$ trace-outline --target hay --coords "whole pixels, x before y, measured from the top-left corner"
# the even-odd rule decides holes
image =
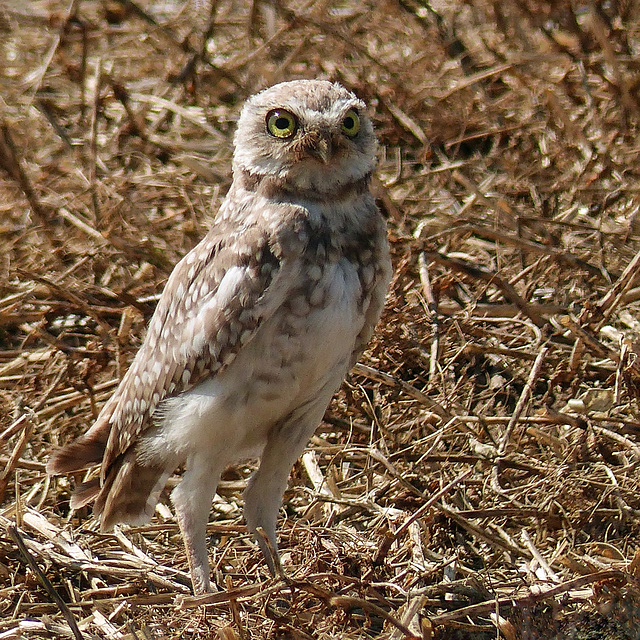
[[[115,1],[6,0],[0,7],[0,623],[0,639],[22,636],[105,638],[495,638],[636,638],[640,624],[640,449],[639,392],[640,314],[638,12],[633,2],[595,3],[388,0],[384,2]],[[49,452],[87,428],[131,361],[171,267],[203,236],[229,184],[232,125],[244,98],[268,84],[299,77],[324,77],[344,82],[369,103],[383,147],[374,189],[389,219],[395,274],[382,323],[366,355],[335,398],[303,459],[295,467],[282,511],[279,538],[290,582],[273,580],[243,524],[241,494],[253,466],[240,465],[226,471],[209,529],[214,576],[221,590],[203,599],[192,598],[179,534],[165,492],[152,525],[110,535],[100,534],[91,515],[67,511],[74,478],[47,479],[43,468]]]

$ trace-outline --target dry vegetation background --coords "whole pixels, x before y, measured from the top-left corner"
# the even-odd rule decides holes
[[[338,1],[142,0],[2,0],[0,14],[0,637],[292,639],[327,638],[640,639],[640,419],[640,237],[640,12],[633,1]],[[383,321],[370,349],[331,405],[305,457],[294,468],[278,534],[291,583],[272,580],[242,521],[241,495],[252,465],[228,469],[209,525],[212,563],[220,590],[205,605],[190,596],[186,562],[166,491],[152,525],[110,535],[99,534],[90,513],[69,514],[68,500],[75,478],[46,478],[44,464],[50,451],[87,428],[134,356],[171,266],[204,235],[230,182],[231,135],[244,98],[277,81],[317,76],[340,81],[368,101],[382,144],[375,190],[389,221],[395,273]]]

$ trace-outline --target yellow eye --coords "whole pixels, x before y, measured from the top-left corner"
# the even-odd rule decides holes
[[[349,137],[355,137],[358,133],[360,129],[360,120],[358,115],[356,111],[351,108],[346,114],[342,122],[342,131]]]
[[[288,138],[294,135],[298,127],[297,119],[293,114],[283,109],[270,110],[266,117],[266,124],[268,132],[272,135],[278,138]]]

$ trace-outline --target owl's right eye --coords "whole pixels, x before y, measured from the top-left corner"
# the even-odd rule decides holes
[[[266,124],[268,132],[275,137],[280,138],[289,138],[294,135],[298,127],[297,119],[293,114],[283,109],[270,110],[266,117]]]

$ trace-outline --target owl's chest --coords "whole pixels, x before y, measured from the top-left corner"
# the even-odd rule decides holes
[[[261,356],[261,362],[279,372],[284,379],[303,380],[308,385],[337,369],[336,374],[341,377],[346,371],[356,339],[364,321],[363,298],[363,289],[359,264],[343,257],[333,262],[302,261],[297,270],[298,276],[290,285],[285,302],[258,334],[255,347]]]
[[[362,327],[363,319],[360,302],[361,290],[357,267],[348,261],[339,260],[331,265],[324,265],[319,274],[317,270],[305,271],[309,265],[291,265],[291,276],[285,301],[270,318],[263,322],[253,338],[239,353],[233,363],[218,379],[222,388],[231,393],[223,392],[225,410],[236,416],[246,416],[242,420],[259,423],[266,428],[313,398],[327,394],[327,400],[340,384],[349,367],[356,338]],[[262,431],[253,430],[254,435],[259,438]]]
[[[315,269],[316,263],[291,265],[286,301],[267,319],[262,323],[251,340],[238,353],[235,359],[221,374],[205,380],[190,391],[169,402],[163,412],[163,420],[160,424],[164,438],[177,440],[176,448],[207,449],[224,443],[222,454],[234,459],[259,455],[266,442],[270,429],[299,408],[312,405],[321,399],[325,406],[342,381],[350,366],[353,349],[364,322],[361,279],[358,266],[347,259],[322,264],[319,272]]]

